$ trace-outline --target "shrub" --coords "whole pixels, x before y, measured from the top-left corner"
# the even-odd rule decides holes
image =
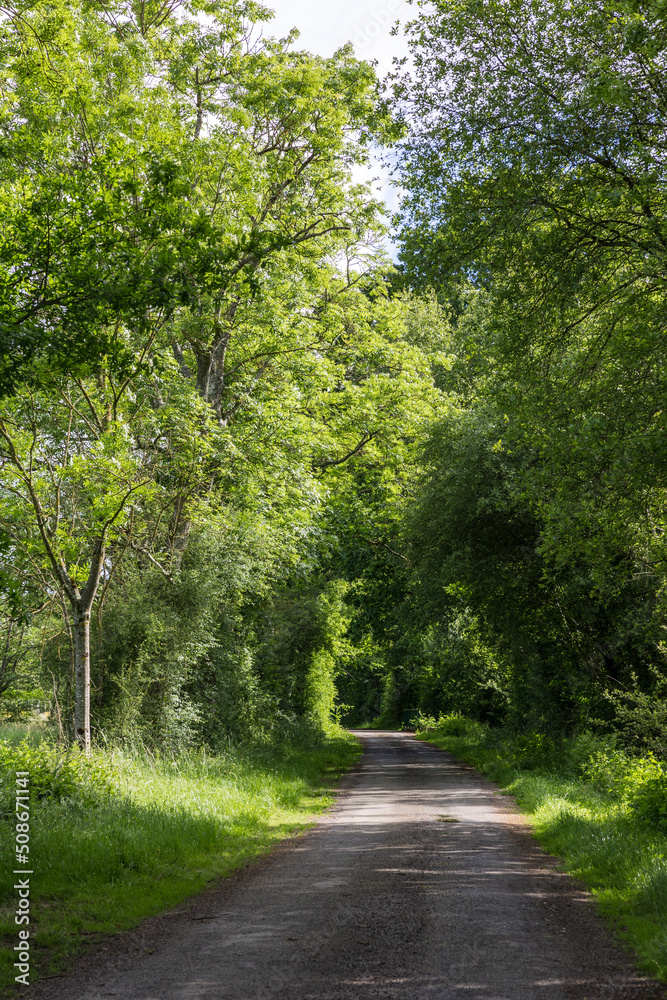
[[[31,795],[39,799],[76,799],[89,801],[108,793],[114,788],[114,776],[110,763],[98,752],[88,758],[77,749],[63,750],[44,742],[32,746],[25,738],[20,744],[13,745],[6,741],[0,741],[0,810],[4,816],[14,812],[15,771],[25,771],[29,773]]]
[[[647,783],[661,776],[663,772],[660,764],[652,754],[645,757],[632,757],[620,749],[610,747],[595,751],[581,767],[581,774],[599,790],[610,792],[622,799],[629,800]]]
[[[630,800],[630,809],[639,819],[655,826],[663,832],[667,832],[667,773],[661,772],[657,775],[650,778],[642,783],[635,794]]]
[[[458,713],[452,713],[447,715],[441,715],[438,719],[420,714],[414,724],[416,730],[436,730],[440,734],[450,736],[463,736],[476,734],[484,728],[483,724],[477,722]]]
[[[530,731],[515,736],[511,748],[511,761],[518,769],[527,770],[538,768],[554,761],[557,749],[553,739],[548,735],[534,731]]]
[[[650,671],[654,679],[651,692],[641,691],[636,678],[633,674],[634,687],[629,691],[610,692],[607,696],[615,711],[615,724],[624,742],[638,752],[649,751],[661,760],[667,760],[667,679],[656,667]]]

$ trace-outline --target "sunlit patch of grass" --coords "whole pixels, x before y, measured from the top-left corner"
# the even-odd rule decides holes
[[[114,787],[93,803],[75,798],[56,800],[42,799],[32,803],[30,855],[35,874],[31,880],[31,936],[36,949],[30,975],[61,972],[84,942],[102,934],[119,932],[195,893],[209,881],[224,875],[266,852],[281,839],[311,825],[315,815],[331,804],[333,781],[358,758],[358,742],[341,732],[312,748],[245,748],[214,757],[201,751],[169,760],[118,751],[104,755],[114,775]],[[0,874],[0,942],[0,984],[6,989],[14,980],[12,948],[16,942],[12,865],[6,864]],[[4,858],[12,858],[13,825],[6,820],[0,822],[0,849]]]
[[[543,759],[533,767],[516,765],[509,736],[492,733],[473,723],[468,732],[451,734],[439,731],[423,733],[419,737],[440,747],[479,769],[514,797],[525,813],[541,844],[552,854],[562,859],[565,870],[583,881],[593,892],[601,909],[621,936],[635,951],[643,970],[667,982],[667,836],[657,829],[639,821],[631,810],[627,795],[614,790],[602,790],[584,778],[570,775],[571,761],[555,755],[552,768]]]
[[[55,731],[40,719],[36,719],[31,723],[19,722],[0,722],[0,741],[5,741],[11,744],[17,744],[26,739],[30,744],[37,745],[46,740],[51,743],[57,742],[57,736]]]

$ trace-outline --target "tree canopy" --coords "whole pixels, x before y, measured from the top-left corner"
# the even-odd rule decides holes
[[[609,718],[608,696],[648,685],[664,670],[663,622],[664,398],[664,75],[667,38],[663,8],[656,3],[501,3],[435,2],[407,26],[414,62],[398,68],[387,85],[407,130],[398,155],[405,193],[399,223],[403,280],[417,288],[432,288],[454,308],[457,359],[448,381],[460,404],[433,432],[421,498],[411,530],[420,581],[428,573],[434,616],[450,603],[473,612],[485,641],[512,668],[514,706],[539,725],[575,725],[591,717]]]
[[[6,715],[46,710],[64,739],[137,739],[163,746],[217,741],[335,717],[398,724],[405,712],[463,711],[486,721],[563,734],[589,725],[621,729],[635,744],[658,721],[646,721],[646,699],[665,685],[665,554],[664,73],[667,33],[661,4],[440,0],[419,9],[407,29],[413,55],[384,82],[346,46],[327,59],[299,50],[297,37],[270,38],[271,12],[258,4],[175,0],[26,3],[4,7],[0,22],[0,591],[3,596],[0,689]],[[384,208],[356,172],[381,148],[390,148],[404,196],[393,234],[401,256],[395,267],[381,250],[389,228]]]

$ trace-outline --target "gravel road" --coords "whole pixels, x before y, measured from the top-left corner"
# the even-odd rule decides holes
[[[366,752],[358,769],[347,777],[338,803],[312,831],[165,916],[151,920],[85,961],[75,976],[39,984],[21,992],[36,999],[99,1000],[112,996],[122,1000],[525,1000],[655,1000],[666,997],[663,988],[638,976],[631,962],[602,925],[581,885],[559,871],[557,863],[538,848],[519,813],[492,785],[448,755],[403,733],[359,732]]]

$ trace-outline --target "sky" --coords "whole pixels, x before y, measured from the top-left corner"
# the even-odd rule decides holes
[[[391,36],[390,29],[397,20],[404,21],[414,17],[418,11],[405,0],[337,0],[315,3],[311,0],[266,0],[266,5],[275,11],[275,17],[265,28],[266,33],[283,37],[294,26],[301,32],[298,46],[324,56],[330,56],[339,47],[349,41],[353,42],[357,56],[367,60],[377,60],[379,76],[391,69],[392,57],[406,54],[404,38]]]
[[[392,58],[407,55],[407,47],[402,34],[391,36],[391,29],[398,19],[402,22],[416,17],[417,8],[404,0],[318,0],[265,0],[266,5],[275,11],[275,18],[264,26],[264,34],[283,38],[294,26],[299,30],[300,36],[296,46],[323,56],[331,56],[336,49],[351,40],[358,58],[377,62],[376,71],[381,78],[392,68]],[[377,161],[368,172],[360,173],[357,180],[377,178],[373,188],[392,210],[397,207],[398,195],[389,181],[387,172]],[[390,252],[394,257],[393,248],[388,246]]]

